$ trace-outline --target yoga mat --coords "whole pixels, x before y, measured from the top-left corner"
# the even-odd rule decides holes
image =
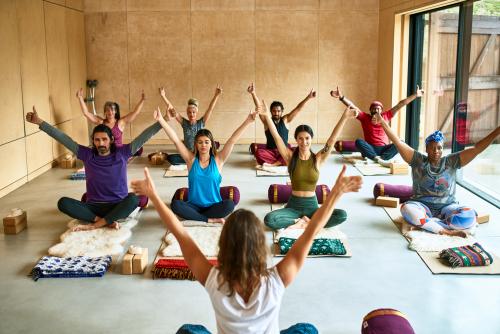
[[[164,175],[164,177],[187,177],[188,175],[188,171],[187,169],[183,170],[172,170],[166,169]]]
[[[266,169],[262,169],[262,167],[257,167],[256,170],[256,175],[257,177],[261,177],[265,176],[272,177],[289,176],[287,169],[286,171],[286,166],[280,166],[273,169],[273,167],[266,167]]]
[[[476,267],[463,267],[453,268],[445,264],[438,258],[439,252],[430,252],[418,251],[416,252],[425,264],[433,274],[456,274],[479,275],[500,275],[500,258],[486,249],[491,254],[494,259],[492,264],[490,266]],[[419,230],[419,229],[405,222],[400,212],[400,208],[392,208],[384,207],[384,209],[401,233],[403,234],[412,230]],[[405,237],[409,243],[410,242],[409,238]]]

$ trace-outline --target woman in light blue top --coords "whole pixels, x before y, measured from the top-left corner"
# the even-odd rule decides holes
[[[163,117],[159,109],[157,109],[154,114],[155,119],[161,124],[165,132],[174,143],[178,151],[187,164],[188,171],[189,195],[189,201],[185,202],[181,200],[173,200],[171,204],[172,211],[184,219],[202,221],[213,223],[225,223],[224,218],[234,210],[234,202],[231,200],[222,200],[220,193],[220,184],[222,179],[221,172],[223,166],[229,157],[233,149],[234,145],[248,126],[255,121],[258,110],[251,112],[241,125],[238,127],[228,140],[220,152],[215,148],[213,136],[210,131],[206,129],[202,129],[197,132],[194,142],[194,152],[190,151],[181,140]],[[167,117],[171,114],[167,110]]]

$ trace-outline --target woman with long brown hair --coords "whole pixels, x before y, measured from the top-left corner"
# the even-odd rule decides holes
[[[313,215],[303,234],[299,237],[282,261],[272,268],[267,267],[267,247],[263,225],[253,212],[243,209],[237,210],[229,216],[223,227],[219,242],[218,265],[214,266],[207,260],[187,231],[174,214],[163,202],[157,193],[147,167],[145,170],[145,179],[132,181],[132,188],[136,194],[145,195],[150,198],[164,223],[179,242],[184,258],[198,281],[204,286],[210,297],[215,313],[218,333],[279,333],[278,319],[281,302],[285,289],[294,279],[303,265],[315,236],[324,227],[332,213],[336,204],[344,193],[355,192],[361,188],[362,180],[360,176],[344,176],[346,167],[344,166],[324,204]],[[318,333],[313,325],[300,323],[280,332],[283,333]],[[198,325],[184,325],[177,333],[209,333],[205,327]]]

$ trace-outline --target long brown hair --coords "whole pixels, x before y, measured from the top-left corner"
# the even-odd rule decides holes
[[[247,295],[260,284],[260,277],[269,277],[269,271],[267,268],[267,251],[266,240],[263,223],[259,220],[253,212],[245,209],[238,209],[231,214],[227,219],[222,230],[219,242],[218,267],[219,271],[219,288],[227,281],[229,288],[229,297],[234,294],[236,286],[241,286],[245,295]]]
[[[217,154],[217,148],[216,148],[212,133],[207,129],[200,129],[196,134],[194,140],[194,153],[197,158],[199,158],[199,153],[197,149],[196,143],[198,138],[202,136],[204,136],[208,137],[211,143],[210,154],[210,155],[215,157]]]
[[[299,159],[299,149],[297,146],[293,152],[292,156],[288,165],[288,171],[290,175],[292,175],[296,167],[298,159]],[[311,139],[315,136],[311,127],[307,125],[299,125],[296,129],[294,135],[294,137],[296,140],[300,132],[307,132],[311,137]],[[311,156],[312,156],[314,169],[317,171],[318,170],[316,160],[317,160],[316,155],[312,150],[310,150]]]

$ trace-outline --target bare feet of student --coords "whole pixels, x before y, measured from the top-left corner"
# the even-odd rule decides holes
[[[223,218],[209,218],[208,221],[208,223],[216,223],[223,224],[225,223],[225,219]]]
[[[295,224],[292,225],[287,228],[289,229],[305,229],[307,226],[310,220],[310,218],[306,216],[304,216],[296,220]]]
[[[112,223],[106,226],[109,228],[118,230],[121,227],[119,223],[115,222]]]
[[[74,232],[83,231],[87,231],[92,230],[97,228],[92,224],[80,224],[75,226],[70,230]]]
[[[467,235],[464,231],[454,230],[450,230],[444,229],[440,231],[439,234],[444,235],[452,236],[456,236],[464,238],[468,237],[467,236]]]

